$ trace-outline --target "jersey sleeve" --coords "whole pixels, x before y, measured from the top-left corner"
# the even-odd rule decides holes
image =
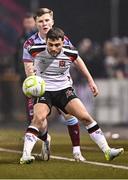
[[[22,56],[23,62],[33,62],[33,58],[29,52],[29,50],[33,44],[33,43],[32,39],[28,39],[27,42],[26,40],[23,46],[23,58]]]
[[[32,62],[33,60],[32,56],[31,56],[27,50],[28,49],[23,48],[23,59],[22,57],[24,63],[25,62]]]
[[[65,48],[68,47],[66,48],[74,49],[75,48],[67,36],[65,36],[64,39],[64,46]]]

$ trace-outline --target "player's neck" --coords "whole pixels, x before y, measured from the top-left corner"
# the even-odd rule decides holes
[[[42,33],[38,32],[38,35],[41,39],[46,40],[46,35],[44,34],[40,34]]]

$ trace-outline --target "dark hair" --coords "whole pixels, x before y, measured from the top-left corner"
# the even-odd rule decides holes
[[[53,19],[53,11],[47,8],[40,8],[35,12],[34,17],[35,21],[36,19],[36,18],[48,13],[49,14],[50,14]]]
[[[49,37],[49,39],[56,40],[57,38],[57,41],[60,37],[63,41],[64,39],[64,35],[65,35],[63,30],[57,27],[52,27],[54,28],[51,28],[48,32],[46,36],[46,41]]]

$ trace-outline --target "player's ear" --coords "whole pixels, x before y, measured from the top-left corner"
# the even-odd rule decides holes
[[[54,19],[53,21],[53,25],[52,26],[54,25]]]

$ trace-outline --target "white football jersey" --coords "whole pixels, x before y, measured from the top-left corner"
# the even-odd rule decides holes
[[[62,50],[60,54],[57,55],[59,56],[53,57],[49,54],[47,50],[46,45],[34,45],[29,49],[29,53],[33,56],[34,56],[34,67],[36,74],[36,75],[40,76],[45,80],[46,84],[46,91],[56,91],[64,89],[72,86],[72,80],[69,72],[71,63],[77,58],[78,54],[79,53],[75,50],[71,50],[64,48]]]
[[[30,50],[31,46],[35,45],[39,46],[37,45],[42,45],[46,44],[46,43],[45,39],[41,38],[38,34],[39,33],[36,33],[34,34],[29,38],[25,41],[23,49],[23,62],[33,62],[34,60],[34,56],[33,58],[29,52],[29,48]],[[72,48],[73,48],[73,46],[69,39],[67,39],[69,38],[65,36],[64,39],[64,47],[67,47],[65,46]],[[41,50],[39,49],[37,49],[37,52]]]
[[[38,34],[39,33],[36,33],[30,37],[24,44],[23,53],[23,62],[32,62],[34,63],[34,67],[37,75],[41,76],[44,79],[46,83],[46,90],[49,91],[56,91],[72,86],[72,80],[69,71],[71,63],[75,60],[78,54],[78,52],[74,50],[71,50],[63,48],[62,52],[55,58],[51,57],[51,55],[47,52],[45,40],[41,38]],[[73,46],[68,38],[65,35],[64,42],[64,47],[69,46],[67,47],[73,48]]]

